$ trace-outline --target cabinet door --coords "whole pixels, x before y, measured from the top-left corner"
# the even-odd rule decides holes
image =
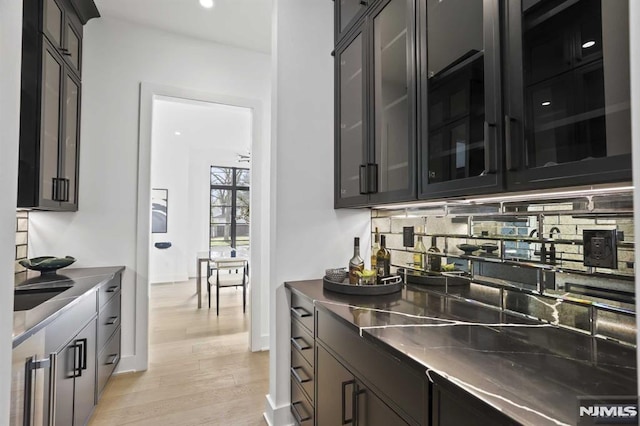
[[[330,354],[321,346],[317,344],[316,361],[316,376],[317,380],[316,397],[316,426],[355,425],[354,414],[354,399],[356,382],[353,375],[344,367]]]
[[[335,40],[337,44],[353,25],[359,16],[360,17],[365,10],[368,4],[374,0],[335,0]]]
[[[69,21],[65,25],[65,47],[63,50],[63,54],[77,75],[80,75],[80,70],[82,46],[81,45],[82,41],[81,32],[77,30]]]
[[[369,199],[374,203],[412,200],[416,197],[415,172],[415,80],[414,18],[414,0],[391,0],[382,3],[372,13],[370,47],[373,53],[369,62],[371,79],[370,84],[372,131],[373,148],[370,153],[369,162],[375,164],[377,179]]]
[[[61,134],[60,121],[62,106],[62,95],[61,91],[64,71],[63,65],[56,52],[46,40],[44,39],[42,61],[42,93],[41,116],[40,167],[40,206],[57,206],[60,193],[62,189],[58,178],[59,150]]]
[[[9,426],[43,425],[47,409],[45,400],[47,379],[49,372],[48,367],[36,368],[34,361],[43,360],[44,346],[44,330],[41,330],[13,349],[12,354],[11,395],[11,402],[9,416]]]
[[[499,35],[498,2],[494,0],[452,0],[444,2],[436,0],[422,0],[418,11],[420,30],[421,90],[422,121],[420,147],[420,198],[424,199],[445,196],[477,194],[501,189],[502,179],[499,161],[502,157],[499,141],[500,130]]]
[[[73,340],[61,350],[57,354],[57,359],[55,389],[55,425],[73,425],[74,409],[74,379],[77,374],[78,368],[78,346],[75,340]]]
[[[58,49],[62,47],[63,39],[64,18],[63,17],[63,8],[57,0],[43,0],[43,32],[55,48]]]
[[[79,333],[75,340],[77,348],[76,357],[77,371],[75,379],[73,425],[78,426],[86,424],[93,410],[95,403],[96,379],[96,320],[93,320]]]
[[[376,426],[401,425],[406,425],[407,423],[392,410],[379,398],[369,389],[358,383],[356,398],[357,420],[357,425]]]
[[[506,3],[508,28],[506,69],[507,83],[505,128],[507,153],[508,186],[514,190],[600,183],[631,179],[631,146],[630,123],[628,28],[628,2],[592,0],[523,3],[513,0]]]
[[[367,204],[368,194],[366,175],[360,172],[367,169],[365,163],[367,134],[366,123],[366,74],[364,66],[365,44],[365,32],[361,29],[346,42],[344,46],[336,50],[335,61],[335,83],[336,114],[335,137],[336,142],[335,153],[335,207],[343,207]]]
[[[61,148],[61,165],[59,179],[61,190],[59,198],[63,207],[72,209],[77,203],[76,197],[77,193],[78,159],[80,114],[80,84],[68,69],[65,74],[65,78],[63,99],[64,105],[63,124],[63,142]]]

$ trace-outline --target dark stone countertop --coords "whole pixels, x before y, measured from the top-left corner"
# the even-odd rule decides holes
[[[124,270],[123,265],[113,267],[79,268],[59,270],[60,274],[46,275],[41,277],[39,272],[30,271],[16,275],[15,288],[23,286],[45,286],[71,285],[73,286],[52,298],[29,310],[21,311],[14,311],[13,322],[13,344],[14,348],[41,329],[74,305],[77,301],[103,283],[110,279],[116,274]]]
[[[420,368],[434,384],[444,380],[456,385],[520,423],[531,425],[572,425],[578,422],[578,396],[609,395],[635,396],[637,392],[636,353],[634,348],[505,313],[457,298],[447,297],[442,293],[424,286],[406,285],[402,291],[389,296],[348,296],[323,290],[322,280],[287,282],[285,287],[313,299],[316,307],[330,313],[369,341],[398,356],[414,368]]]

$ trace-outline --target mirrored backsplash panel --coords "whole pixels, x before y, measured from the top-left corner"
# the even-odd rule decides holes
[[[635,232],[633,222],[633,199],[631,190],[577,194],[566,197],[556,195],[552,198],[527,200],[523,197],[504,201],[496,200],[456,201],[397,209],[372,209],[372,242],[376,231],[385,235],[394,272],[407,273],[409,282],[439,288],[452,296],[468,299],[506,311],[537,319],[600,337],[635,345]],[[416,241],[422,239],[427,250],[423,256],[422,267],[416,260]],[[402,232],[414,233],[413,243]]]
[[[29,220],[28,211],[18,211],[16,215],[16,240],[15,263],[15,274],[26,271],[26,268],[19,264],[19,260],[27,259],[28,255],[28,236]]]

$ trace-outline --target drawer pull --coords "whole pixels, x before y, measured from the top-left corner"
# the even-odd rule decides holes
[[[296,317],[301,318],[312,316],[312,314],[302,307],[291,307],[290,309],[291,311]]]
[[[117,316],[112,316],[107,320],[105,324],[108,325],[114,325],[118,323],[119,319],[119,317]]]
[[[303,405],[302,401],[298,401],[293,403],[292,404],[292,411],[297,422],[300,424],[311,419],[311,415],[305,411],[303,406],[303,409],[304,415],[301,415],[297,407],[298,405],[302,406]]]
[[[115,365],[118,361],[120,356],[118,355],[120,354],[112,354],[106,362],[105,365]]]
[[[117,285],[113,285],[115,286],[111,286],[106,289],[106,293],[114,293],[120,287]]]
[[[300,384],[310,382],[311,378],[305,373],[307,377],[304,379],[298,374],[297,370],[302,370],[304,373],[304,371],[303,367],[297,366],[299,367],[291,367],[291,373]]]
[[[300,351],[306,350],[311,348],[311,346],[301,337],[292,337],[291,340],[292,344]],[[304,346],[303,346],[298,343],[298,340],[301,340],[304,344]]]
[[[354,386],[355,391],[355,380],[350,380],[342,382],[341,408],[341,425],[354,424],[353,413],[353,408],[354,404],[353,397],[353,389],[352,392],[351,398],[352,400],[352,415],[350,419],[346,419],[346,387],[350,385]]]

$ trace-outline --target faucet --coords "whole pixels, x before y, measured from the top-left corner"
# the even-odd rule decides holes
[[[541,246],[539,251],[534,251],[534,255],[539,255],[542,262],[543,263],[547,262],[546,261],[547,256],[545,242],[541,243]],[[539,234],[537,229],[533,229],[529,234],[530,239],[531,238],[535,236],[538,236]]]
[[[549,263],[551,264],[555,264],[556,262],[556,252],[555,245],[553,241],[553,237],[554,233],[560,234],[561,232],[559,228],[554,226],[555,227],[552,227],[550,231],[549,238],[552,239],[550,250],[549,259]]]

